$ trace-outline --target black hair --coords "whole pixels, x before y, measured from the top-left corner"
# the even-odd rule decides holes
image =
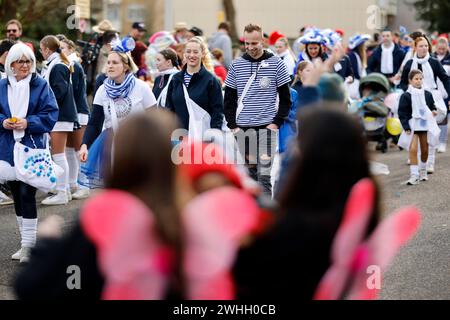
[[[347,198],[353,186],[362,179],[367,178],[373,179],[370,173],[366,139],[363,134],[363,129],[357,119],[341,111],[322,108],[314,108],[299,114],[299,122],[298,155],[289,170],[287,175],[288,179],[278,198],[281,212],[303,212],[304,218],[316,226],[322,223],[329,226],[336,230],[341,220]],[[378,220],[378,194],[371,224],[371,230],[375,227]]]
[[[16,44],[16,41],[11,40],[7,39],[5,39],[1,41],[0,46],[0,56],[4,54],[5,52],[9,51],[14,44]]]

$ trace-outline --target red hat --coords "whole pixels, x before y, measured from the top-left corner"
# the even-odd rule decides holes
[[[285,37],[286,36],[282,34],[277,31],[275,31],[271,33],[269,37],[269,44],[271,45],[275,45],[275,43],[276,43],[278,39]]]
[[[449,37],[447,33],[442,33],[444,34],[440,34],[438,38],[444,37],[443,38],[449,39]]]
[[[183,173],[193,182],[194,182],[206,174],[211,173],[217,173],[221,174],[231,182],[237,188],[243,188],[241,178],[236,168],[233,164],[226,163],[222,150],[220,147],[213,144],[197,143],[191,143],[193,144],[183,146],[180,154],[183,159],[191,160],[187,163],[182,163],[180,167]],[[183,155],[183,151],[187,151],[191,154]],[[207,159],[207,157],[211,157],[211,159]],[[215,161],[217,160],[224,160],[222,161]]]
[[[341,29],[336,29],[335,32],[337,33],[342,37],[344,37],[345,34],[343,30]]]

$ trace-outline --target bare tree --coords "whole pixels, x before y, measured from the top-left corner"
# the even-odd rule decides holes
[[[233,42],[237,43],[239,39],[237,31],[236,22],[236,12],[233,0],[222,0],[222,2],[226,17],[226,19],[230,24],[231,25],[230,36]]]

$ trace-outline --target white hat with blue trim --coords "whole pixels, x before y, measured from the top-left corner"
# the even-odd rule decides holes
[[[313,43],[320,44],[325,44],[326,42],[325,38],[321,32],[321,30],[319,29],[309,29],[301,39],[300,42],[303,44],[309,44]]]
[[[367,41],[371,38],[371,36],[367,34],[356,34],[349,39],[349,43],[348,48],[351,50],[355,49],[357,47],[363,43]]]

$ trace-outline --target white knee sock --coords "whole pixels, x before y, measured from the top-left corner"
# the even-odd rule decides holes
[[[16,216],[18,226],[20,233],[22,232],[22,228],[23,220],[22,216]]]
[[[431,147],[429,147],[428,156],[428,165],[434,166],[435,162],[435,159],[436,149],[437,148],[429,146]]]
[[[34,247],[36,242],[37,232],[37,223],[38,219],[23,219],[22,241],[21,242],[22,247]]]
[[[56,188],[57,191],[66,191],[68,187],[69,166],[68,165],[67,159],[65,153],[60,153],[62,154],[55,154],[52,156],[55,163],[60,166],[63,170],[64,172],[61,177],[58,177]]]
[[[420,161],[419,168],[420,171],[426,170],[426,168],[427,162],[424,162]]]
[[[411,165],[410,168],[411,176],[419,176],[419,166],[415,165]]]
[[[66,148],[65,152],[69,168],[69,178],[68,182],[70,186],[70,188],[74,188],[73,189],[77,188],[77,184],[79,168],[79,162],[78,158],[77,153],[74,148]]]

